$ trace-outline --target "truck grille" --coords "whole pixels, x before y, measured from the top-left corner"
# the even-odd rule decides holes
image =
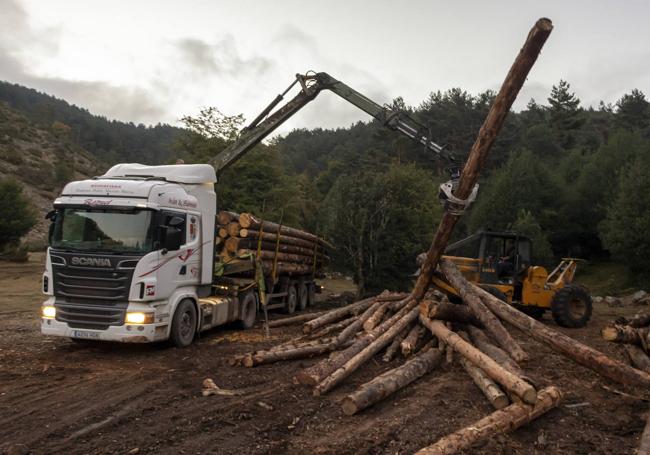
[[[55,303],[57,310],[56,319],[62,322],[66,322],[71,328],[82,328],[103,330],[112,325],[123,325],[124,321],[133,274],[138,257],[127,257],[119,255],[112,256],[108,255],[84,255],[55,251],[51,251],[53,282],[53,291],[56,298]],[[102,267],[70,265],[72,257],[80,257],[108,259],[107,265]]]

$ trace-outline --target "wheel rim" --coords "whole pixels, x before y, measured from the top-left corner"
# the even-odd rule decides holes
[[[183,339],[187,339],[191,335],[193,327],[192,326],[192,316],[189,310],[183,313],[180,321],[179,328],[180,334]]]
[[[585,315],[587,306],[585,302],[581,299],[577,298],[572,298],[569,302],[568,308],[571,316],[575,319],[580,319]]]

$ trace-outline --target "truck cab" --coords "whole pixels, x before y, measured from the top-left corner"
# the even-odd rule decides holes
[[[137,164],[118,164],[101,177],[68,183],[54,203],[54,209],[48,216],[52,221],[43,282],[43,291],[47,296],[41,311],[42,334],[64,336],[76,339],[89,339],[128,342],[148,342],[172,339],[176,344],[186,345],[200,328],[200,299],[211,294],[216,203],[214,187],[217,178],[211,165],[144,166]]]

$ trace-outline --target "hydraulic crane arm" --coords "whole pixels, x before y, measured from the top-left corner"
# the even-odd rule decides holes
[[[214,158],[213,164],[218,174],[232,164],[261,141],[273,131],[311,101],[323,90],[330,90],[376,119],[389,128],[400,132],[416,142],[420,143],[427,149],[453,163],[454,157],[439,145],[429,138],[426,128],[404,112],[396,111],[385,106],[381,106],[357,91],[327,74],[321,73],[302,75],[298,74],[295,81],[281,94],[276,97],[250,124],[242,130],[237,140]],[[298,83],[302,86],[300,92],[292,99],[272,114],[269,113],[281,102],[292,87]]]

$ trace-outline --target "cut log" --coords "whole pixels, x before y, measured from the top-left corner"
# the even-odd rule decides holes
[[[482,327],[482,324],[467,305],[463,305],[453,304],[447,301],[436,302],[434,301],[424,299],[420,305],[420,312],[431,319],[434,319],[473,325]]]
[[[276,273],[282,273],[300,275],[309,275],[313,273],[313,268],[311,265],[301,264],[282,262],[276,262],[275,267]],[[264,260],[262,263],[262,267],[265,273],[270,273],[274,270],[274,265],[273,261]]]
[[[388,320],[382,323],[370,332],[365,334],[356,340],[351,346],[344,350],[336,352],[328,359],[326,359],[300,372],[296,375],[296,379],[299,383],[307,385],[315,385],[321,382],[325,378],[341,367],[349,360],[361,351],[416,306],[416,302],[409,298],[402,300],[404,306]],[[356,328],[357,321],[346,328],[339,337],[340,339],[346,331]]]
[[[400,347],[401,352],[404,357],[408,357],[414,353],[417,346],[419,340],[426,332],[426,328],[419,324],[415,324],[411,329],[405,339],[401,342]]]
[[[313,243],[317,243],[328,248],[334,249],[333,245],[321,238],[313,234],[300,230],[268,221],[263,221],[248,213],[241,213],[239,219],[242,222],[247,226],[241,226],[248,229],[261,230],[268,232],[278,232],[283,236],[292,237],[306,240]]]
[[[227,239],[225,242],[225,247],[229,252],[234,253],[243,249],[257,250],[258,244],[257,239],[251,238],[245,238],[233,237]],[[279,252],[298,254],[313,257],[314,253],[313,248],[308,248],[284,243],[281,241],[279,245],[277,245]],[[268,251],[275,251],[277,243],[268,241],[261,241],[261,249]],[[323,251],[319,250],[317,253],[317,257],[324,257]]]
[[[293,349],[286,349],[274,351],[260,351],[247,355],[243,358],[242,363],[245,367],[251,367],[281,361],[291,360],[311,357],[329,352],[337,348],[338,344],[335,342],[328,343],[313,344]]]
[[[440,365],[442,358],[441,353],[434,349],[429,349],[414,357],[397,368],[390,370],[376,377],[372,380],[362,385],[353,393],[348,395],[343,399],[341,404],[343,412],[347,415],[352,415],[384,399],[390,395],[416,380]]]
[[[650,373],[650,359],[646,353],[639,347],[634,345],[626,344],[624,347],[633,365],[638,369],[647,373]]]
[[[239,214],[233,212],[225,211],[219,211],[217,214],[217,223],[222,226],[225,226],[229,223],[233,221],[238,221],[239,217]]]
[[[277,327],[295,324],[299,323],[303,323],[307,321],[312,320],[325,314],[327,312],[316,312],[314,313],[303,314],[296,316],[283,318],[269,321],[268,326],[271,327]]]
[[[614,325],[605,327],[601,330],[601,334],[604,339],[612,342],[632,344],[641,346],[647,351],[647,339],[650,332],[650,328],[646,327],[636,328],[625,325]]]
[[[240,227],[238,222],[234,221],[229,223],[226,226],[227,231],[230,237],[235,237],[239,235]]]
[[[420,315],[420,321],[440,340],[451,346],[453,350],[460,354],[472,363],[482,369],[488,376],[508,390],[518,396],[525,402],[530,404],[535,403],[537,394],[533,386],[504,368],[491,358],[477,349],[473,346],[465,341],[458,335],[450,330],[440,321],[435,321]]]
[[[351,314],[358,314],[363,311],[364,311],[375,302],[375,297],[371,297],[337,309],[329,311],[323,315],[304,324],[302,329],[303,333],[309,333],[320,327],[339,320]]]
[[[387,301],[382,303],[368,319],[363,323],[363,327],[364,331],[369,332],[380,323],[384,316],[388,310],[391,302]]]
[[[549,19],[540,19],[532,28],[524,44],[516,58],[493,102],[469,154],[460,176],[457,188],[452,192],[457,199],[465,200],[470,196],[479,177],[480,173],[499,132],[503,125],[512,105],[516,98],[553,27]],[[445,211],[439,224],[415,285],[412,294],[416,300],[420,300],[424,295],[429,287],[440,258],[446,248],[452,232],[460,216],[456,209],[462,208],[448,202],[445,206],[450,209]]]
[[[352,316],[343,320],[326,326],[315,332],[311,332],[308,336],[314,338],[320,338],[324,336],[338,331],[344,329],[356,321],[359,316]],[[337,339],[339,337],[334,337]]]
[[[377,309],[384,303],[377,301],[363,313],[359,316],[348,326],[338,335],[339,343],[349,339],[356,334],[361,330],[363,325],[368,318],[372,316]]]
[[[464,278],[460,272],[451,261],[445,260],[440,263],[441,270],[452,285],[459,293],[464,302],[469,306],[485,328],[491,333],[493,337],[504,350],[509,353],[514,360],[520,362],[528,359],[527,355],[493,313],[483,304],[481,300],[471,289],[468,282]]]
[[[497,346],[491,343],[486,334],[481,330],[473,326],[466,326],[467,329],[474,345],[480,350],[489,356],[506,369],[518,376],[527,379],[526,375],[520,367],[507,353]]]
[[[497,384],[479,368],[471,363],[462,356],[459,361],[465,370],[472,379],[475,384],[481,391],[495,409],[501,409],[505,407],[509,404],[509,400],[505,393],[501,390]]]
[[[645,387],[650,387],[650,374],[643,372],[621,362],[613,359],[595,349],[554,330],[540,322],[526,315],[477,286],[472,286],[490,310],[503,320],[519,329],[532,338],[547,345],[559,353],[596,372],[601,375],[617,382]]]
[[[400,319],[393,323],[375,339],[340,367],[319,383],[314,389],[314,395],[321,395],[326,393],[355,371],[360,366],[380,351],[391,342],[394,337],[412,322],[418,319],[418,308],[415,307],[415,300],[410,309]]]
[[[287,263],[293,263],[309,265],[313,265],[315,257],[311,256],[308,256],[290,253],[277,252],[277,256],[278,260]],[[275,251],[262,250],[258,253],[256,250],[246,249],[240,249],[237,253],[238,256],[242,256],[247,254],[251,254],[254,256],[258,256],[264,260],[274,260],[276,256]],[[317,263],[322,263],[322,257],[316,257]]]
[[[386,350],[385,354],[382,358],[383,362],[390,362],[394,358],[401,346],[402,340],[407,336],[410,331],[410,327],[406,327],[406,328],[402,330],[398,336],[394,338],[392,342]]]
[[[515,403],[493,413],[471,425],[442,438],[432,445],[419,450],[415,455],[448,455],[468,450],[473,446],[495,435],[512,431],[528,423],[554,408],[558,406],[562,396],[558,389],[552,386],[541,390],[534,405],[530,405],[523,403]]]
[[[240,229],[238,236],[241,238],[253,239],[257,240],[261,236],[262,240],[265,241],[276,242],[278,237],[276,233],[262,232],[254,230],[244,229]],[[284,236],[280,236],[280,244],[293,245],[303,247],[309,249],[313,249],[315,244],[313,242],[302,239]]]
[[[227,228],[223,227],[220,227],[218,230],[217,234],[219,237],[224,239],[228,237],[228,232]]]

